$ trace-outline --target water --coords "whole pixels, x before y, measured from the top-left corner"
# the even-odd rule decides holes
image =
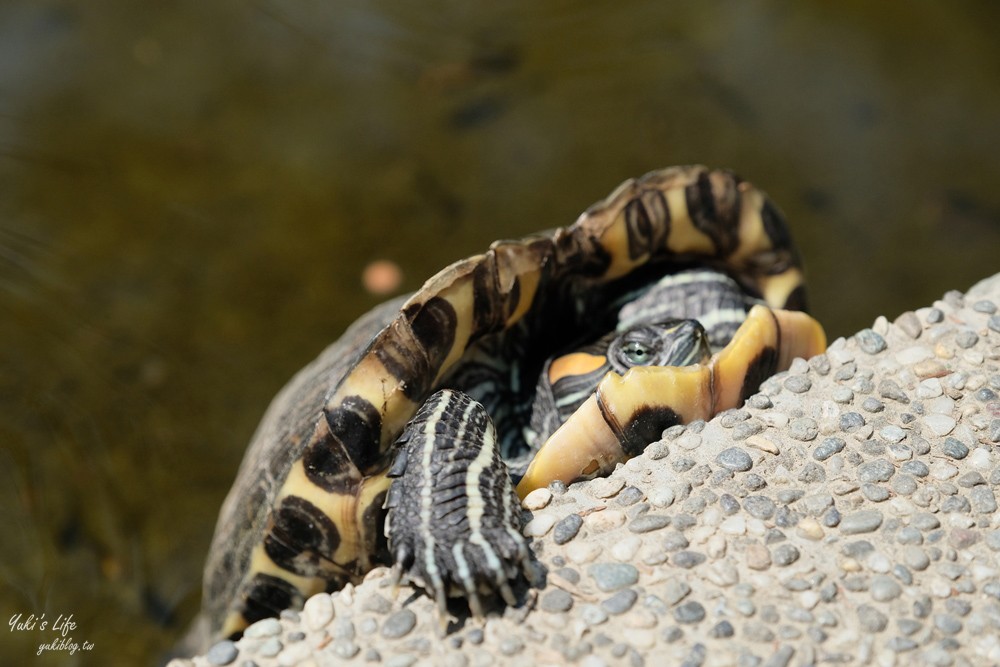
[[[1000,9],[989,3],[821,3],[503,2],[474,6],[450,2],[147,2],[9,0],[0,7],[0,501],[10,515],[0,544],[0,615],[46,615],[47,629],[9,630],[0,644],[0,664],[150,664],[176,639],[197,608],[201,566],[218,509],[257,421],[277,388],[378,298],[364,293],[358,278],[367,262],[386,257],[402,266],[408,291],[451,261],[484,249],[490,241],[567,223],[624,179],[657,167],[692,162],[731,167],[769,192],[787,214],[808,264],[815,313],[833,336],[848,334],[883,314],[891,317],[1000,270],[1000,53],[992,32]],[[57,637],[55,621],[72,613],[77,650],[35,651]]]

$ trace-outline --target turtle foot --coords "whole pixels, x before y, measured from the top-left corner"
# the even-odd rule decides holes
[[[430,397],[405,430],[398,442],[400,448],[388,476],[394,478],[385,505],[388,510],[386,529],[390,553],[395,560],[394,575],[397,580],[404,575],[433,595],[443,618],[447,615],[447,597],[465,596],[474,615],[484,616],[484,598],[499,594],[509,606],[517,603],[511,584],[530,569],[530,550],[523,534],[520,507],[506,467],[500,457],[495,430],[484,407],[461,392],[442,390]]]

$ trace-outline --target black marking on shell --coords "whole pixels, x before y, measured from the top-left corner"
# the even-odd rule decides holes
[[[752,395],[757,392],[762,382],[772,376],[776,372],[778,361],[778,351],[775,347],[765,346],[748,366],[740,394],[740,402],[743,402]]]
[[[619,441],[624,452],[629,456],[636,456],[644,451],[649,444],[660,439],[664,430],[672,426],[682,423],[682,418],[671,407],[660,405],[649,405],[639,409],[631,416],[627,425],[623,428]]]
[[[809,312],[808,305],[807,291],[804,285],[800,284],[794,288],[787,298],[783,308],[787,310],[797,310],[803,312]]]
[[[403,311],[409,321],[414,335],[421,349],[425,350],[430,368],[439,368],[451,350],[455,340],[455,332],[457,324],[457,314],[452,304],[442,297],[434,296],[425,302],[421,308],[409,308]],[[426,391],[415,392],[414,395],[422,395]],[[434,379],[429,377],[428,382]]]
[[[708,171],[702,171],[694,184],[685,187],[685,198],[689,216],[695,228],[710,237],[715,245],[717,255],[721,257],[729,256],[738,246],[738,225],[734,223],[733,216],[738,213],[738,209],[718,206],[719,200],[713,192],[712,180]],[[727,186],[732,184],[732,177],[726,179]]]
[[[281,568],[303,576],[323,576],[330,568],[329,559],[340,544],[341,537],[338,529],[331,519],[312,503],[301,497],[290,496],[283,499],[272,515],[272,522],[264,538],[264,548],[271,560]]]
[[[670,227],[669,209],[664,196],[659,190],[646,190],[626,205],[624,211],[628,243],[629,258],[633,260],[643,256],[656,254],[662,252]]]
[[[323,437],[314,438],[303,452],[303,464],[306,475],[313,483],[326,491],[337,494],[353,493],[359,481],[355,469],[356,465],[342,443],[328,433]],[[321,428],[329,428],[324,424]]]
[[[277,577],[262,573],[257,573],[244,587],[245,592],[242,607],[242,614],[248,625],[264,618],[277,616],[281,611],[290,607],[300,607],[304,601],[304,597],[300,591],[289,582]],[[233,634],[231,638],[236,639],[242,634],[242,630]]]

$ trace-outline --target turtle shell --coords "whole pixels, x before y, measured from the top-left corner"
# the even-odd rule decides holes
[[[496,388],[491,413],[511,407],[511,366],[517,366],[529,389],[547,357],[584,336],[614,329],[608,308],[636,288],[683,266],[702,265],[721,269],[771,308],[803,310],[806,303],[800,259],[781,214],[763,193],[730,172],[694,166],[664,169],[625,182],[606,199],[589,208],[573,225],[515,241],[496,241],[486,253],[457,262],[438,273],[410,298],[386,303],[360,318],[345,334],[291,380],[272,402],[252,441],[220,515],[205,571],[203,611],[213,636],[234,634],[255,620],[298,605],[311,593],[339,588],[388,558],[380,522],[394,443],[425,400],[439,387],[475,382],[472,370],[489,369],[479,380]],[[742,347],[721,353],[681,380],[648,367],[641,373],[611,374],[601,382],[604,397],[592,405],[590,401],[550,438],[571,449],[576,438],[591,432],[615,439],[629,455],[671,423],[704,417],[740,401],[766,376],[787,365],[793,356],[807,356],[822,349],[821,335],[788,313],[750,312],[755,325],[739,342]],[[649,396],[664,390],[669,407],[638,402],[628,388],[631,381]],[[545,484],[546,474],[535,471],[532,480]]]

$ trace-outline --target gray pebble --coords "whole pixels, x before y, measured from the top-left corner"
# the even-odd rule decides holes
[[[992,301],[983,299],[975,302],[972,307],[975,311],[988,314],[992,314],[997,312],[997,306]]]
[[[842,517],[840,511],[835,507],[831,507],[823,516],[821,521],[824,526],[829,527],[836,527],[841,523]]]
[[[417,656],[410,654],[399,654],[391,657],[386,663],[387,667],[410,667],[417,662]]]
[[[929,467],[922,461],[914,460],[904,462],[900,467],[900,470],[904,473],[920,477],[926,477],[929,473]]]
[[[948,456],[954,459],[960,460],[965,458],[969,453],[969,448],[961,441],[953,437],[947,437],[941,447],[942,451]]]
[[[704,619],[706,614],[704,607],[698,602],[693,600],[683,603],[675,608],[673,614],[675,619],[678,623],[689,624],[697,623]]]
[[[669,579],[664,586],[664,601],[667,605],[672,606],[676,604],[691,592],[691,588],[685,581],[678,579]]]
[[[752,457],[745,451],[737,447],[730,447],[719,453],[716,460],[719,464],[731,470],[742,472],[752,469],[753,464]]]
[[[886,602],[898,598],[902,592],[902,588],[896,581],[885,575],[877,575],[872,578],[870,589],[873,600],[880,602]]]
[[[971,506],[966,496],[956,495],[944,499],[940,506],[940,511],[943,513],[969,513],[971,510]]]
[[[630,506],[641,500],[645,496],[642,490],[634,486],[630,485],[620,492],[616,499],[617,503],[622,506]]]
[[[936,324],[942,322],[944,318],[944,313],[938,307],[934,307],[929,309],[926,313],[926,321],[931,324]]]
[[[643,514],[630,522],[628,527],[631,532],[636,533],[645,533],[661,529],[669,525],[671,521],[670,517],[665,515]]]
[[[987,323],[989,328],[996,332],[1000,332],[1000,315],[994,315],[989,318]]]
[[[901,475],[896,475],[892,481],[891,486],[894,492],[900,495],[907,496],[912,494],[917,490],[917,486],[916,482],[912,476],[905,474],[899,474]]]
[[[776,505],[771,499],[765,496],[749,496],[743,500],[743,506],[746,511],[754,517],[763,520],[767,520],[773,517],[776,510]]]
[[[897,618],[896,623],[899,629],[904,635],[908,636],[912,635],[921,629],[924,625],[919,621],[908,618]]]
[[[949,614],[935,614],[933,619],[935,627],[945,634],[952,635],[958,634],[962,629],[962,624],[961,620]]]
[[[834,375],[834,379],[837,381],[842,382],[852,379],[855,375],[857,371],[857,364],[852,361],[841,366]]]
[[[609,614],[616,615],[620,615],[630,610],[634,605],[638,598],[638,594],[635,590],[628,588],[618,592],[603,601],[601,605]]]
[[[907,526],[900,529],[896,535],[896,542],[902,545],[919,545],[923,543],[923,536],[919,530],[913,526]]]
[[[899,316],[894,323],[907,335],[912,339],[918,338],[922,332],[922,326],[919,319],[913,311],[907,311]]]
[[[674,554],[671,558],[672,564],[685,569],[690,569],[706,561],[706,555],[694,551],[682,550]]]
[[[378,628],[378,623],[374,617],[367,617],[359,620],[359,630],[362,635],[370,635],[376,632]]]
[[[292,643],[302,641],[306,636],[305,632],[299,631],[289,632],[286,636],[286,643]]]
[[[790,436],[795,439],[801,441],[812,441],[817,437],[819,430],[817,422],[813,419],[806,417],[802,417],[791,420],[788,427]]]
[[[787,378],[784,383],[784,387],[789,391],[793,393],[801,394],[809,391],[812,385],[811,381],[808,377],[800,375],[792,375]]]
[[[725,428],[732,428],[737,424],[750,418],[750,413],[745,410],[737,409],[730,409],[721,413],[718,418],[719,418],[719,424]]]
[[[257,649],[258,654],[264,657],[273,657],[279,654],[283,647],[282,642],[276,637],[270,637],[263,642]]]
[[[979,514],[993,514],[997,509],[997,504],[994,492],[989,486],[977,486],[970,490],[968,494],[969,500],[973,511]]]
[[[877,459],[872,461],[861,464],[858,468],[858,480],[863,483],[884,482],[889,480],[895,472],[895,468],[892,463],[885,459]]]
[[[553,538],[556,544],[562,545],[573,539],[578,533],[583,524],[583,519],[576,512],[568,515],[556,523],[553,530]]]
[[[890,497],[890,493],[889,489],[883,486],[874,484],[866,483],[861,486],[861,491],[865,498],[872,502],[883,502]]]
[[[813,462],[808,462],[802,469],[797,478],[798,481],[809,484],[818,484],[826,481],[826,473],[823,467]]]
[[[862,409],[868,412],[875,413],[882,412],[885,407],[883,403],[874,397],[866,397],[862,403]]]
[[[632,565],[625,563],[600,563],[590,566],[588,571],[601,591],[610,592],[633,585],[638,581],[638,570]]]
[[[846,387],[839,387],[834,389],[831,395],[835,402],[841,404],[848,404],[854,399],[854,394],[852,390]]]
[[[846,534],[860,534],[874,531],[880,526],[883,520],[883,516],[881,512],[877,510],[864,510],[855,512],[844,517],[840,523],[840,531]]]
[[[733,431],[733,440],[744,440],[751,436],[763,432],[764,428],[763,423],[755,419],[742,422],[736,425]]]
[[[336,640],[331,644],[331,649],[334,655],[345,660],[350,660],[360,652],[360,646],[354,642],[349,640]]]
[[[893,425],[887,425],[879,430],[879,435],[885,440],[893,444],[901,442],[906,436],[906,432],[900,427]]]
[[[719,639],[732,637],[735,634],[735,630],[732,624],[727,620],[723,620],[716,624],[709,632],[709,636],[713,638]]]
[[[384,615],[390,612],[392,608],[392,603],[385,597],[378,593],[374,593],[368,596],[362,601],[361,606],[362,611],[365,611]]]
[[[888,617],[877,609],[870,605],[862,604],[857,609],[858,618],[861,626],[864,631],[872,634],[880,632],[884,630],[888,623]]]
[[[881,397],[897,401],[904,404],[909,403],[910,399],[895,381],[889,379],[885,379],[878,384],[878,392]]]
[[[828,375],[831,369],[831,363],[828,356],[825,354],[821,354],[813,357],[809,360],[809,366],[817,373],[823,376]]]
[[[230,664],[235,660],[239,652],[233,641],[227,640],[223,640],[213,645],[205,655],[206,660],[212,665],[217,666],[221,666]]]
[[[394,613],[386,619],[382,627],[381,633],[384,637],[392,639],[399,638],[405,636],[415,627],[417,619],[413,611],[405,608]]]
[[[908,568],[901,564],[897,564],[893,566],[892,573],[903,585],[912,585],[914,580],[912,574]]]
[[[719,504],[725,514],[731,515],[739,511],[740,505],[737,499],[729,493],[723,493],[719,499]]]
[[[886,343],[883,337],[875,332],[871,329],[863,329],[854,336],[860,348],[866,353],[872,355],[877,354],[886,349]]]
[[[819,461],[823,461],[840,452],[844,449],[846,443],[842,438],[836,437],[827,437],[813,451],[813,458]],[[856,413],[846,413],[849,414],[858,414]]]
[[[979,339],[978,335],[974,331],[968,330],[963,330],[958,333],[955,341],[958,346],[963,349],[968,349],[975,346]]]
[[[540,608],[544,611],[551,613],[556,613],[565,612],[572,608],[573,604],[573,597],[567,592],[557,588],[548,591],[541,597],[540,604]]]
[[[994,400],[996,400],[998,396],[995,391],[987,387],[983,387],[976,391],[974,395],[976,399],[982,402],[988,402]]]
[[[775,564],[779,566],[786,566],[790,565],[798,560],[800,556],[799,550],[794,546],[790,544],[782,544],[772,549],[772,559]]]
[[[751,396],[747,401],[747,405],[753,408],[763,410],[773,407],[773,403],[769,397],[763,394],[758,393]]]
[[[866,422],[863,416],[857,412],[850,411],[840,415],[839,422],[840,430],[850,433],[864,426]]]
[[[587,625],[592,626],[600,625],[608,620],[608,613],[598,605],[588,604],[581,607],[581,618]]]
[[[958,616],[965,617],[970,613],[972,606],[970,602],[966,600],[952,597],[945,600],[945,606],[948,611]]]
[[[891,638],[886,644],[886,647],[891,651],[898,653],[909,651],[917,648],[918,643],[909,637],[904,637],[899,636]]]

